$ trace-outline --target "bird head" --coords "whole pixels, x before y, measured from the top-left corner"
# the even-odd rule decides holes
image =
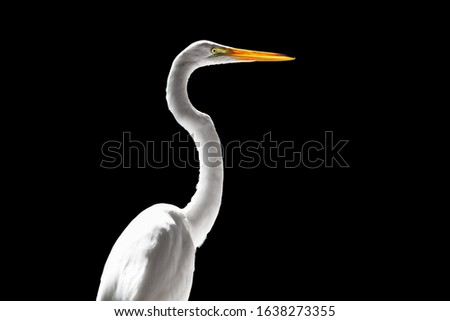
[[[247,62],[262,61],[266,62],[277,61],[283,61],[294,60],[295,58],[287,56],[283,54],[269,52],[239,49],[215,43],[210,41],[202,40],[193,43],[180,53],[178,58],[185,63],[191,63],[196,68],[210,65],[243,62]]]

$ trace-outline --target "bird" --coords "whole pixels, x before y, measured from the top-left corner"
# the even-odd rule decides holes
[[[194,70],[205,66],[230,63],[262,61],[286,61],[296,59],[283,54],[234,48],[202,39],[191,44],[177,55],[172,64],[167,80],[166,97],[168,107],[175,119],[191,136],[196,143],[200,166],[198,183],[191,201],[183,208],[168,204],[156,204],[144,210],[130,222],[114,244],[104,266],[96,299],[98,301],[188,301],[193,281],[194,268],[196,249],[202,245],[211,229],[218,215],[223,193],[223,166],[220,139],[210,116],[197,110],[190,102],[187,90],[188,79]],[[215,148],[213,161],[204,159],[209,156],[205,150]]]

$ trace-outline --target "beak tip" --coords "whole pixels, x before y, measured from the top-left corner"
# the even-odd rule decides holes
[[[280,60],[283,61],[291,61],[296,60],[296,57],[293,57],[285,55],[284,54],[283,59]]]

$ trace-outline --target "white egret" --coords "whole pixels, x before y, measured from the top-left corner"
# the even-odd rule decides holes
[[[220,147],[214,154],[214,166],[207,166],[203,160],[205,146],[219,146],[220,141],[211,118],[193,107],[188,98],[187,85],[190,74],[196,69],[203,66],[237,62],[268,61],[283,61],[295,59],[282,54],[238,49],[207,41],[198,41],[189,46],[177,56],[173,62],[168,78],[166,93],[167,103],[177,122],[190,133],[197,145],[200,163],[200,171],[197,189],[189,204],[181,209],[173,205],[159,204],[149,207],[141,213],[127,226],[114,245],[104,267],[96,300],[188,300],[192,286],[196,248],[202,244],[215,221],[221,204],[223,175],[222,157]]]

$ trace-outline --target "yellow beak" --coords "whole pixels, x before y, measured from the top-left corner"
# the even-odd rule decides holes
[[[233,57],[238,60],[247,61],[266,61],[264,62],[273,61],[285,61],[294,60],[295,58],[284,55],[284,54],[268,52],[248,50],[243,49],[229,48],[225,54],[226,55]]]

